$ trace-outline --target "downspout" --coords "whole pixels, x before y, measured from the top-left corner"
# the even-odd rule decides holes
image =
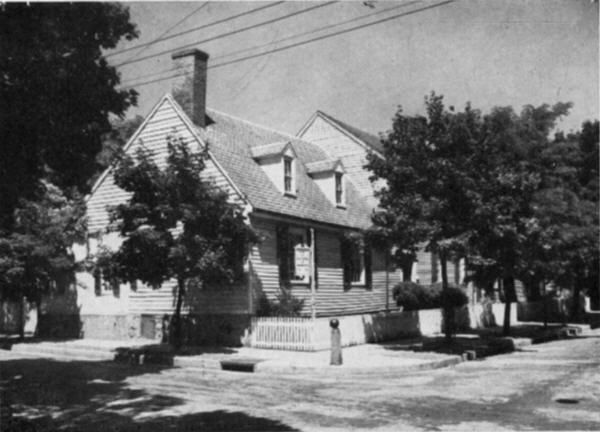
[[[311,317],[313,321],[316,319],[316,308],[315,289],[316,291],[315,282],[315,243],[314,228],[309,228],[310,234],[310,279],[311,301]]]
[[[385,253],[385,269],[386,279],[385,283],[386,303],[386,312],[389,312],[390,308],[389,307],[389,252],[388,248],[386,248]]]

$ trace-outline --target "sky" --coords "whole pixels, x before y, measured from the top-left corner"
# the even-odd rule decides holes
[[[176,51],[184,45],[197,47],[210,55],[209,66],[401,14],[398,18],[303,45],[232,64],[209,69],[207,99],[208,107],[284,132],[296,134],[315,111],[320,110],[356,127],[375,134],[389,130],[399,105],[407,115],[424,114],[424,96],[433,91],[444,96],[446,104],[462,108],[468,102],[485,113],[495,106],[512,105],[518,112],[525,105],[553,104],[560,101],[574,103],[571,113],[558,126],[566,132],[579,129],[583,120],[599,118],[599,3],[588,0],[459,0],[453,1],[399,1],[285,2],[220,24],[214,25],[135,50],[108,57],[109,63],[115,65],[129,59],[141,58],[165,51]],[[200,26],[268,4],[264,2],[226,2],[151,2],[126,3],[141,35],[132,42],[124,41],[108,54]],[[138,107],[130,109],[127,115],[146,115],[164,94],[170,91],[174,78],[138,86],[134,84],[169,77],[173,72],[154,75],[174,67],[169,52],[119,67],[123,85],[132,85],[139,93]],[[225,37],[216,36],[317,5],[324,6],[274,23]]]

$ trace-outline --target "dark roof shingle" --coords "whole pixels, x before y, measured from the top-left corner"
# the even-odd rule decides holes
[[[307,164],[328,159],[327,155],[316,145],[286,134],[274,131],[210,109],[206,112],[213,122],[205,128],[197,128],[200,137],[206,141],[212,154],[255,209],[325,223],[356,228],[365,228],[370,226],[370,209],[350,182],[346,184],[346,209],[337,208],[325,195],[318,186],[309,176],[306,168]],[[298,190],[296,197],[285,196],[271,181],[253,157],[253,153],[262,153],[261,147],[266,148],[273,144],[279,145],[290,143],[300,161],[297,171],[296,186]]]

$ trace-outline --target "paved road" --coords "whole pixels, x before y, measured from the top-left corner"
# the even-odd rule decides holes
[[[230,372],[206,372],[176,369],[153,370],[128,368],[117,365],[79,362],[66,363],[37,360],[1,361],[2,376],[20,372],[25,373],[20,385],[12,388],[12,398],[18,411],[39,417],[35,424],[48,427],[69,426],[74,430],[258,430],[414,430],[600,430],[600,336],[530,346],[528,351],[498,356],[449,368],[404,375],[388,374],[356,377],[350,376],[317,376],[303,375],[271,376]]]

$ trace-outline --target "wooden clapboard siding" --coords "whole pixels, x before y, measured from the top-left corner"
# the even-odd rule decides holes
[[[357,313],[378,311],[386,309],[386,275],[383,254],[373,252],[373,287],[370,291],[364,286],[355,286],[345,291],[343,284],[343,271],[340,252],[340,241],[341,231],[315,229],[315,236],[316,242],[318,282],[315,295],[317,314],[321,316],[326,316]],[[263,292],[269,300],[274,300],[280,291],[277,257],[276,222],[263,219],[252,218],[252,223],[254,227],[260,230],[265,238],[262,243],[254,247],[251,256],[252,266],[255,276],[253,280],[253,288],[255,292],[255,300]],[[292,294],[296,297],[305,301],[303,313],[310,314],[311,308],[310,302],[311,296],[310,286],[306,284],[292,284]],[[392,296],[392,287],[402,279],[401,272],[392,270],[389,274],[389,305],[393,310],[395,306]]]
[[[168,153],[166,136],[171,135],[184,139],[192,149],[201,144],[174,107],[169,98],[164,98],[158,105],[148,119],[142,126],[126,149],[127,154],[134,155],[141,145],[150,152],[159,167],[165,167]],[[99,181],[87,202],[88,228],[90,232],[105,233],[109,220],[108,207],[125,202],[130,195],[115,185],[112,173],[108,172]],[[248,294],[245,286],[238,289],[226,288],[222,290],[202,291],[194,298],[193,307],[187,302],[184,312],[192,311],[196,313],[248,313]],[[157,290],[139,284],[138,290],[129,292],[129,309],[130,313],[155,314],[173,313],[175,305],[173,291],[174,281],[170,281]],[[204,178],[209,179],[218,187],[228,191],[231,199],[239,203],[241,199],[234,190],[227,178],[219,169],[212,159],[208,159],[203,174]]]
[[[234,314],[249,313],[248,292],[245,286],[226,286],[216,288],[196,290],[189,294],[184,300],[181,313],[208,314],[230,313]],[[157,290],[143,285],[138,287],[137,291],[131,291],[129,296],[130,312],[144,314],[172,314],[175,309],[175,297],[174,293],[175,281],[169,281]]]
[[[362,196],[367,200],[368,204],[375,208],[377,201],[373,196],[373,186],[368,177],[372,174],[363,167],[367,164],[366,156],[367,152],[364,146],[359,143],[319,116],[316,116],[313,121],[307,129],[303,131],[301,137],[306,140],[318,146],[332,158],[341,160],[347,175],[350,180]]]
[[[151,116],[138,132],[134,140],[125,151],[132,156],[142,145],[150,152],[159,167],[165,167],[168,151],[166,139],[169,134],[182,138],[192,147],[200,145],[193,133],[179,115],[168,98],[164,98]],[[109,219],[107,207],[121,203],[129,198],[129,194],[115,185],[113,176],[110,172],[104,176],[87,201],[88,228],[90,232],[103,231],[107,226]],[[218,168],[213,161],[209,159],[203,172],[204,177],[213,181],[216,186],[228,191],[232,200],[241,202],[241,199],[233,189],[227,178]]]

